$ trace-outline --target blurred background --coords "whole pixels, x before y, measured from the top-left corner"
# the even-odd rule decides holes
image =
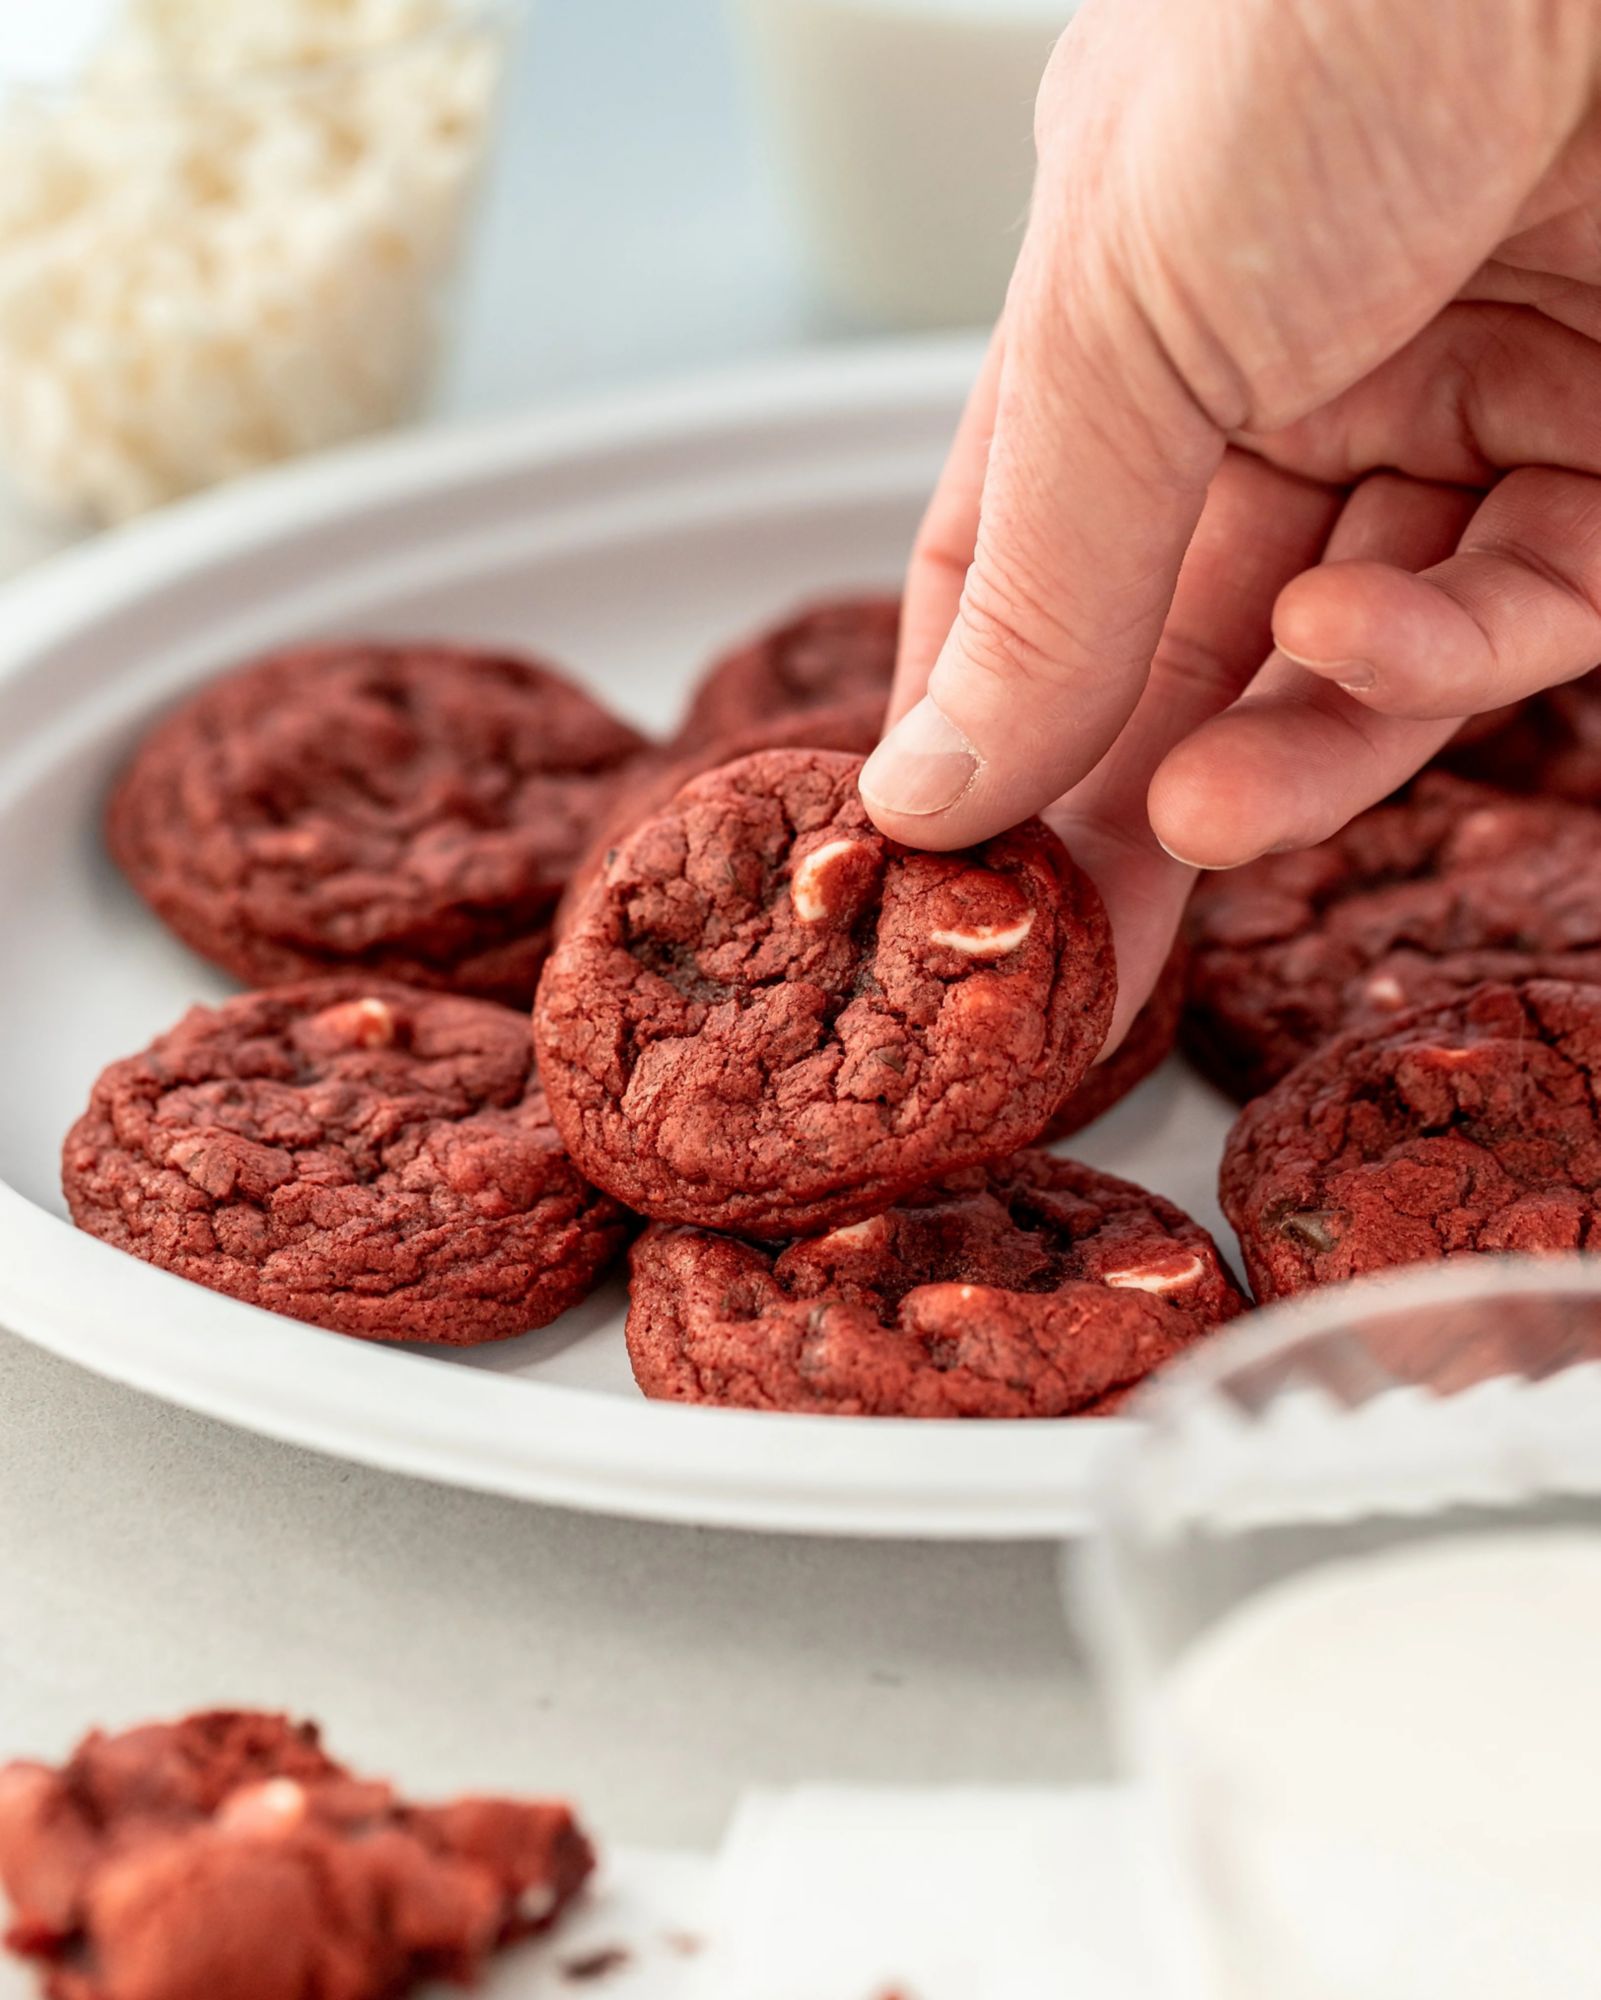
[[[75,536],[268,462],[404,423],[558,403],[652,376],[706,370],[817,340],[983,325],[999,306],[1027,204],[1033,93],[1072,0],[602,0],[128,0],[53,0],[49,9],[0,8],[0,569],[9,570]]]

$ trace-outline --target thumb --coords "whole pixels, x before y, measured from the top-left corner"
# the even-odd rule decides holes
[[[869,812],[884,832],[911,845],[945,850],[986,838],[1058,797],[1095,765],[1131,714],[1145,682],[1183,556],[1223,449],[1222,436],[1184,388],[1128,292],[1081,250],[1062,255],[1049,225],[1031,226],[1007,306],[1005,344],[974,552],[954,624],[939,651],[924,696],[893,728],[865,766],[860,787]]]

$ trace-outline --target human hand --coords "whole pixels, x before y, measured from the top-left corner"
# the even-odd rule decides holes
[[[1471,715],[1588,669],[1601,645],[1601,0],[1090,0],[1058,47],[1039,98],[1037,191],[1007,305],[911,562],[892,732],[863,771],[864,800],[887,834],[928,849],[967,845],[1043,807],[1103,889],[1117,938],[1122,989],[1110,1047],[1154,981],[1196,866],[1218,868],[1321,839],[1408,777]]]

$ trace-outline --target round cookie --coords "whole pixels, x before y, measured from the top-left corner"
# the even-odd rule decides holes
[[[429,987],[530,1005],[558,897],[613,789],[644,740],[559,675],[532,661],[444,646],[348,642],[276,655],[208,684],[149,732],[113,792],[106,819],[111,852],[142,897],[188,945],[249,984],[269,985],[351,967]]]
[[[1028,1418],[1111,1413],[1130,1387],[1245,1304],[1206,1232],[1166,1201],[1121,1180],[1041,1151],[1025,1151],[994,1167],[977,1169],[819,1238],[761,1247],[700,1230],[655,1224],[634,1245],[628,1342],[636,1379],[648,1397],[842,1416]]]
[[[937,855],[900,848],[873,827],[856,789],[861,759],[822,751],[769,751],[698,777],[626,841],[574,916],[541,981],[535,1034],[554,1119],[580,1170],[643,1214],[757,1234],[797,1234],[869,1214],[909,1189],[1034,1139],[1104,1041],[1116,983],[1101,900],[1053,833],[1033,820],[975,849]]]
[[[816,602],[715,660],[700,679],[674,744],[675,751],[690,752],[709,742],[772,722],[778,716],[832,705],[844,699],[876,698],[881,721],[893,681],[900,616],[899,599],[887,596],[859,596]]]
[[[1601,1236],[1601,1129],[1595,1097],[1601,1085],[1601,986],[1532,978],[1482,986],[1330,1042],[1247,1108],[1229,1138],[1219,1179],[1224,1210],[1238,1233],[1250,1281],[1260,1301],[1382,1269],[1476,1252],[1542,1253],[1594,1248]]]
[[[1437,765],[1462,776],[1514,792],[1564,798],[1586,804],[1601,804],[1601,670],[1595,670],[1486,716],[1472,718],[1435,760]]]
[[[1122,1043],[1111,1057],[1092,1066],[1075,1090],[1061,1104],[1041,1135],[1045,1142],[1065,1139],[1103,1116],[1160,1066],[1175,1046],[1187,981],[1188,949],[1182,942],[1175,944],[1147,1001],[1135,1016]]]
[[[526,1016],[493,1004],[348,976],[236,997],[216,1008],[196,1007],[144,1052],[107,1068],[63,1147],[63,1187],[79,1227],[153,1264],[250,1303],[362,1338],[467,1344],[502,1338],[545,1324],[584,1297],[627,1238],[628,1220],[615,1203],[584,1182],[561,1149],[536,1075]]]
[[[850,699],[812,710],[789,710],[733,733],[713,738],[686,754],[638,760],[617,789],[567,887],[557,913],[555,929],[559,937],[588,888],[604,870],[617,846],[644,820],[665,808],[688,781],[704,772],[766,749],[815,748],[866,756],[879,741],[884,705],[877,695]]]
[[[1318,848],[1263,858],[1242,868],[1201,878],[1190,909],[1191,973],[1181,1034],[1186,1050],[1206,1075],[1242,1100],[1260,1093],[1339,1030],[1379,1021],[1486,980],[1536,973],[1575,978],[1601,977],[1601,814],[1571,803],[1512,798],[1438,776],[1419,783],[1410,797],[1370,810]]]

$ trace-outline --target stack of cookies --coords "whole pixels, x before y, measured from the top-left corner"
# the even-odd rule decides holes
[[[151,1262],[248,1301],[363,1338],[478,1343],[543,1325],[582,1297],[633,1237],[629,1353],[647,1395],[752,1407],[880,1416],[1062,1416],[1110,1411],[1144,1375],[1244,1303],[1206,1232],[1156,1196],[1029,1146],[1094,1117],[1163,1056],[1176,1026],[1182,971],[1177,960],[1121,1056],[1094,1071],[1116,989],[1107,924],[1094,888],[1039,821],[960,854],[913,853],[882,837],[861,809],[855,778],[877,734],[893,665],[898,607],[875,598],[817,605],[712,664],[674,741],[652,745],[545,664],[456,647],[351,643],[277,656],[216,681],[156,725],[116,785],[107,819],[112,853],[153,910],[187,943],[258,990],[204,1009],[101,1077],[64,1150],[64,1187],[79,1225]]]

